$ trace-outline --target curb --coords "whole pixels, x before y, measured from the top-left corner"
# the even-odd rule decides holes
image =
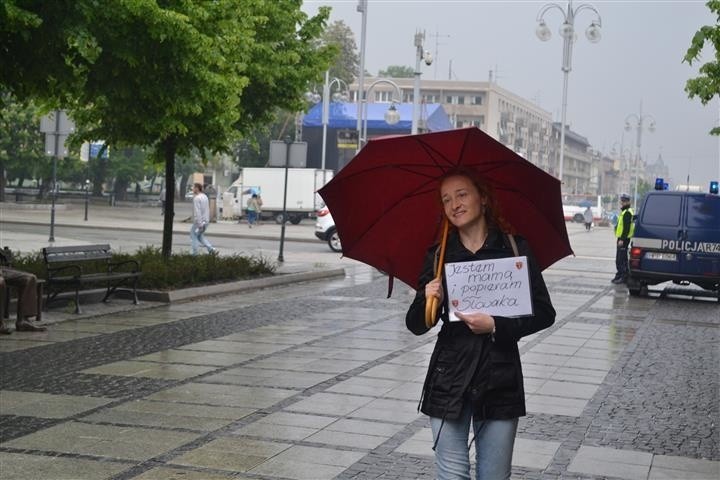
[[[250,235],[239,233],[234,233],[216,232],[209,232],[210,237],[235,238],[240,238],[273,241],[279,241],[279,236],[263,235]],[[55,222],[55,227],[61,227],[78,228],[98,230],[116,230],[117,226],[93,225],[62,223]],[[286,234],[285,241],[305,243],[316,243],[320,240],[316,238],[304,238],[288,236]],[[46,226],[48,224],[34,221],[8,220],[2,220],[2,223],[7,224],[34,225]],[[146,232],[163,233],[163,229],[151,228],[123,227],[123,231]],[[187,230],[173,229],[173,234],[188,234]]]
[[[167,291],[138,290],[138,295],[141,300],[170,303],[190,301],[212,296],[256,290],[293,283],[298,283],[336,277],[345,276],[345,268],[322,270],[279,275],[247,280]]]

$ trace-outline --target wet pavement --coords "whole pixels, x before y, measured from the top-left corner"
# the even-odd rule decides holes
[[[413,295],[409,289],[397,284],[392,299],[385,299],[387,279],[371,269],[350,264],[345,278],[302,283],[172,305],[150,305],[126,311],[121,302],[111,304],[116,310],[53,324],[46,333],[17,332],[0,340],[0,479],[191,479],[434,479],[431,437],[427,418],[417,412],[417,403],[435,333],[417,337],[405,330],[404,315]],[[630,298],[625,288],[608,283],[613,273],[612,233],[606,228],[587,233],[568,225],[577,257],[562,260],[544,273],[558,316],[554,326],[520,341],[529,416],[520,420],[513,461],[513,479],[720,479],[719,431],[720,306],[709,299],[672,298]]]

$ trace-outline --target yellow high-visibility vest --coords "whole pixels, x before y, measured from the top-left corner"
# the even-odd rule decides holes
[[[629,213],[631,219],[630,226],[627,238],[632,238],[634,233],[634,221],[632,221],[633,213],[632,209],[628,208],[625,212],[622,212],[618,218],[618,221],[616,227],[615,234],[616,238],[621,238],[623,227],[623,216]]]

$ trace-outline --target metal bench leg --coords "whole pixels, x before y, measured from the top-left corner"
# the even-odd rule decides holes
[[[107,302],[107,301],[112,294],[114,292],[115,288],[114,289],[109,281],[108,284],[105,296],[104,297],[102,300],[103,303]]]
[[[133,295],[134,299],[133,303],[136,305],[138,305],[139,304],[139,300],[137,294],[137,284],[138,280],[137,277],[136,277],[133,282]]]
[[[42,282],[38,282],[36,286],[37,289],[36,292],[37,303],[36,308],[37,313],[36,317],[36,321],[40,322],[42,321],[43,295],[44,285]]]
[[[76,288],[75,295],[75,314],[78,314],[82,313],[81,310],[79,302],[79,288]]]

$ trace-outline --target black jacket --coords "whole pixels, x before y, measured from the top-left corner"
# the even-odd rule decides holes
[[[527,256],[534,315],[515,318],[495,317],[496,334],[475,335],[463,322],[449,322],[446,285],[443,277],[444,301],[439,313],[443,323],[431,359],[423,390],[420,410],[427,415],[439,418],[456,419],[460,414],[464,401],[472,402],[475,418],[479,420],[515,418],[526,414],[522,372],[517,342],[521,338],[548,327],[554,323],[555,312],[540,270],[526,241],[521,237],[515,236],[520,256]],[[450,231],[446,249],[445,262],[456,262],[482,260],[515,256],[506,235],[497,230],[491,229],[481,250],[473,253],[463,246],[456,231]],[[406,316],[406,326],[417,336],[429,331],[424,322],[425,302],[424,287],[433,277],[433,258],[437,247],[433,246],[428,252],[419,281],[419,288]]]

